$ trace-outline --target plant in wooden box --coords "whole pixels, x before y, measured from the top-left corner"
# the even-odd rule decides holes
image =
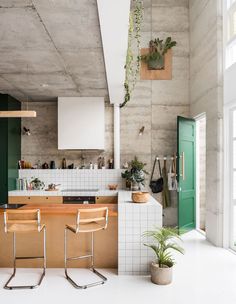
[[[122,177],[126,179],[126,187],[128,184],[130,189],[131,187],[131,190],[140,190],[142,184],[144,187],[145,183],[145,175],[149,173],[143,168],[146,166],[146,163],[144,163],[138,160],[139,159],[135,156],[133,160],[129,163],[129,167],[126,171],[122,173]]]
[[[141,56],[141,59],[146,62],[149,70],[161,70],[165,68],[165,55],[169,49],[177,45],[176,41],[172,41],[172,37],[167,37],[165,41],[166,42],[162,42],[165,40],[161,40],[158,38],[154,39],[149,42],[149,53]]]
[[[180,253],[184,254],[184,249],[178,245],[178,240],[182,240],[181,239],[178,234],[176,229],[163,227],[164,228],[158,228],[152,231],[148,231],[143,234],[144,237],[151,237],[154,243],[148,244],[143,244],[146,246],[154,250],[156,257],[156,261],[151,262],[151,281],[156,284],[161,285],[166,285],[172,283],[172,272],[175,261],[171,252],[172,251],[176,251]]]

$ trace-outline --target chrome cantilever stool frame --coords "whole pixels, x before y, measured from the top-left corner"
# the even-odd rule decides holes
[[[65,230],[65,237],[64,241],[65,249],[64,247],[65,253],[65,274],[66,278],[75,288],[80,289],[84,289],[95,286],[103,284],[107,281],[107,278],[99,272],[94,268],[94,232],[107,229],[108,220],[108,207],[102,207],[100,208],[79,209],[77,212],[76,225],[66,225]],[[85,285],[79,285],[68,275],[67,266],[67,262],[73,260],[78,260],[85,259],[90,257],[91,261],[90,270],[99,277],[102,279],[99,281]],[[67,230],[75,234],[84,233],[91,233],[91,253],[86,255],[73,257],[67,257]]]
[[[13,233],[13,273],[3,288],[10,290],[17,289],[34,289],[40,285],[45,275],[46,269],[46,229],[45,225],[41,225],[40,210],[8,210],[4,212],[4,228],[6,233]],[[17,260],[27,260],[30,259],[43,259],[43,271],[37,284],[35,285],[23,285],[13,286],[9,285],[11,281],[16,275],[16,264]],[[43,256],[16,256],[16,233],[28,233],[30,232],[39,232],[37,233],[43,232]]]

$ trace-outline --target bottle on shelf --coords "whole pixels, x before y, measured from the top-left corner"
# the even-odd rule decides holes
[[[63,158],[62,163],[62,169],[66,169],[66,160],[67,159]]]
[[[110,169],[114,169],[114,163],[113,159],[109,159],[108,164],[108,168]]]

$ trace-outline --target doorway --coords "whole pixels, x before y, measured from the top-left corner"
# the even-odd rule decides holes
[[[206,114],[204,113],[195,118],[196,120],[196,229],[200,231],[205,233],[206,227]]]
[[[236,105],[235,107],[236,102],[235,102],[225,108],[225,223],[224,246],[236,251]]]

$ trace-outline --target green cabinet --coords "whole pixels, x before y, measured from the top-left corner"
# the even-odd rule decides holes
[[[16,179],[18,176],[18,162],[21,158],[21,118],[0,118],[0,204],[8,202],[8,190],[16,190]],[[5,94],[0,94],[0,111],[15,110],[21,110],[21,103],[17,100],[10,96]]]

